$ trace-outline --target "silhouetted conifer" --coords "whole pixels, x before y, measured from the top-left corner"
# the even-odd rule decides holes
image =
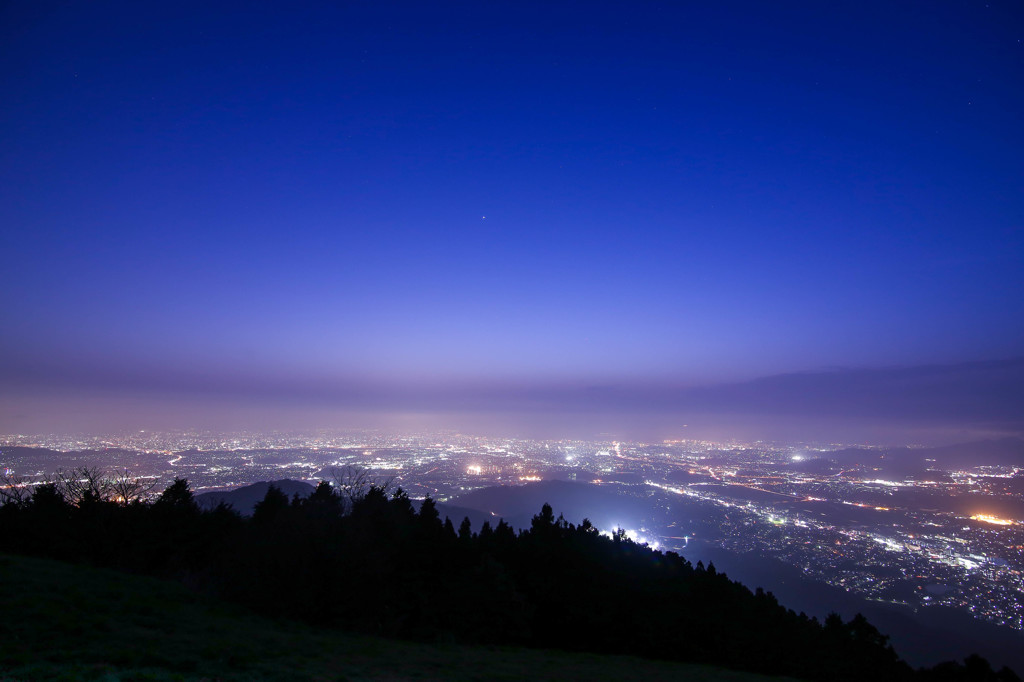
[[[35,487],[35,489],[28,503],[29,508],[35,512],[39,513],[62,512],[66,511],[70,507],[58,490],[54,483],[45,483]]]
[[[192,510],[196,509],[194,498],[193,494],[186,479],[176,477],[172,483],[160,495],[154,505],[155,507],[159,508],[183,510],[184,509]]]
[[[264,523],[268,523],[278,518],[289,506],[289,499],[285,493],[276,485],[270,484],[263,499],[255,505],[253,512],[253,522],[259,524]]]
[[[433,500],[425,499],[417,512],[401,488],[389,495],[383,486],[351,487],[363,491],[345,498],[323,481],[308,498],[293,502],[273,485],[248,520],[225,506],[200,512],[185,479],[176,479],[153,504],[118,505],[97,499],[71,506],[55,485],[38,486],[28,502],[2,508],[1,548],[100,564],[177,579],[271,615],[394,636],[542,646],[702,662],[810,680],[841,682],[894,680],[1020,682],[1012,670],[995,671],[978,656],[914,673],[892,650],[886,637],[860,615],[846,622],[832,613],[821,623],[780,606],[774,595],[758,588],[754,593],[711,565],[692,564],[675,552],[657,552],[629,540],[619,528],[607,539],[587,519],[575,527],[546,504],[518,536],[508,522],[484,523],[475,535],[468,517],[455,529],[450,519],[442,520]]]
[[[473,539],[472,529],[472,525],[470,520],[467,515],[460,524],[458,531],[458,538],[465,544],[469,542]]]

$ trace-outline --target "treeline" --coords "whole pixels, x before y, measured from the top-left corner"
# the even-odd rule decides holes
[[[401,489],[390,492],[381,486],[320,484],[308,498],[291,498],[272,486],[249,518],[225,506],[201,511],[184,479],[178,479],[151,502],[141,500],[142,489],[103,487],[104,477],[78,473],[32,488],[7,489],[0,512],[0,549],[178,579],[197,589],[274,616],[386,636],[625,654],[711,664],[810,680],[1019,680],[1010,669],[995,672],[980,656],[916,672],[898,658],[884,636],[860,615],[845,623],[834,614],[822,622],[783,608],[769,592],[752,591],[709,566],[692,564],[674,552],[658,552],[632,542],[620,533],[605,538],[587,521],[571,525],[545,505],[527,530],[516,532],[502,520],[473,531],[467,518],[456,528],[428,498],[417,509]]]

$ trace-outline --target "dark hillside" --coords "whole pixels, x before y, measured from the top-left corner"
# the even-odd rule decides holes
[[[290,497],[272,484],[248,518],[224,506],[204,512],[196,503],[186,481],[178,479],[152,504],[106,498],[91,489],[38,486],[31,499],[0,506],[0,549],[74,561],[174,579],[205,594],[229,601],[259,614],[325,628],[429,642],[516,646],[640,656],[831,682],[967,679],[1008,682],[1017,679],[1011,672],[993,673],[983,661],[975,661],[971,678],[961,678],[962,665],[918,674],[899,659],[882,634],[859,614],[846,622],[832,614],[822,622],[784,608],[770,593],[752,592],[714,568],[634,543],[619,534],[605,538],[586,519],[578,525],[566,521],[545,504],[521,533],[502,521],[474,532],[470,521],[443,520],[429,498],[416,508],[404,493],[372,486],[340,495],[323,482],[307,497]]]
[[[260,482],[229,490],[217,490],[196,494],[195,499],[201,509],[211,510],[224,503],[241,514],[247,516],[252,514],[255,507],[265,497],[270,485],[276,486],[290,498],[295,494],[302,498],[308,497],[314,491],[314,486],[302,481],[285,479],[280,481]]]
[[[210,680],[517,680],[521,679],[597,681],[631,679],[704,682],[766,682],[769,678],[754,674],[689,664],[651,661],[630,657],[567,653],[503,647],[469,647],[452,644],[422,644],[316,629],[302,624],[255,617],[247,611],[205,598],[174,583],[44,559],[0,555],[0,584],[4,584],[6,608],[19,617],[0,620],[0,680],[129,680]]]
[[[546,503],[557,503],[559,513],[569,520],[577,523],[588,517],[600,529],[612,529],[617,525],[623,527],[640,527],[644,517],[651,513],[646,501],[620,494],[618,485],[601,486],[554,480],[519,486],[496,486],[475,490],[453,499],[452,503],[460,506],[485,511],[498,518],[503,518],[515,528],[529,528],[532,516]]]

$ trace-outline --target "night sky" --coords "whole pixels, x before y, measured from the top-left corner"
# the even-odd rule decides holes
[[[331,426],[391,423],[556,435],[604,432],[641,437],[713,435],[899,439],[1021,432],[1024,406],[1024,6],[1017,0],[914,2],[261,3],[21,2],[0,4],[0,430],[177,426]]]

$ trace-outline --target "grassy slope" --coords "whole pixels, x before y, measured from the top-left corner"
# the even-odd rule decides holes
[[[687,680],[713,682],[757,682],[772,678],[709,667],[642,660],[633,657],[579,654],[511,648],[421,644],[317,630],[298,624],[272,621],[202,598],[173,583],[46,560],[0,555],[0,581],[4,617],[0,619],[0,680],[42,679],[153,680],[185,679],[444,680],[548,679],[553,680]]]

